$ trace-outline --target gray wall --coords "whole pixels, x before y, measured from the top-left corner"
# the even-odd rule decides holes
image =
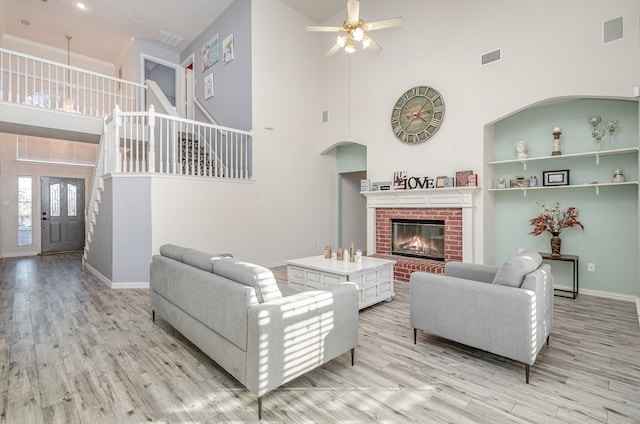
[[[87,263],[106,278],[111,281],[113,276],[113,232],[112,234],[113,222],[112,208],[113,200],[112,196],[113,190],[111,177],[104,180],[104,190],[101,195],[101,201],[99,206],[99,210],[94,227],[94,232],[87,256]]]
[[[112,283],[132,283],[149,282],[149,268],[151,257],[151,184],[149,176],[116,175],[112,177],[113,190],[115,194],[113,198],[113,270]]]
[[[251,54],[251,0],[235,0],[223,14],[217,19],[190,45],[180,54],[181,63],[192,54],[194,55],[195,96],[220,125],[245,130],[252,130],[252,86],[251,71],[252,67]],[[201,47],[211,40],[217,32],[219,36],[220,47],[222,51],[223,40],[232,33],[234,37],[234,59],[224,66],[221,50],[219,61],[202,73],[202,66]],[[214,75],[214,96],[205,100],[203,80],[212,71]]]

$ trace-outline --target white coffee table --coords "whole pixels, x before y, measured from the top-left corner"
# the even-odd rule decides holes
[[[368,257],[364,256],[361,263],[328,259],[321,255],[285,261],[287,265],[288,277],[288,285],[298,290],[310,290],[321,289],[329,285],[347,281],[357,283],[359,294],[359,310],[384,300],[391,300],[394,295],[393,266],[397,261]]]

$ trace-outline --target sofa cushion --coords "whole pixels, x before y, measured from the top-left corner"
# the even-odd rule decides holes
[[[240,261],[230,258],[226,258],[215,261],[214,266],[214,273],[223,277],[254,288],[259,302],[262,303],[282,298],[282,295],[272,272],[268,269],[258,265]]]
[[[507,260],[498,270],[493,280],[493,284],[505,285],[520,288],[527,274],[532,272],[538,268],[542,263],[542,258],[537,252],[529,251],[524,251],[519,254]]]
[[[213,254],[194,249],[187,249],[183,254],[182,258],[182,262],[186,264],[209,272],[213,272],[213,265],[214,261],[224,258],[232,257],[232,255],[224,253],[222,254]]]
[[[190,249],[172,244],[166,244],[161,246],[159,250],[160,254],[163,256],[182,262],[184,252]]]

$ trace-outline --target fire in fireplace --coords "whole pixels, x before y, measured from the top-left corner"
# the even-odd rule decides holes
[[[445,259],[445,224],[444,220],[422,220],[392,219],[392,254],[405,256],[444,261]]]

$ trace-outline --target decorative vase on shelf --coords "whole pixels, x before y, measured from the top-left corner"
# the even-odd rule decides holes
[[[551,251],[552,255],[556,255],[558,256],[560,255],[561,245],[561,240],[558,233],[553,232],[552,234],[552,238],[550,239]]]

